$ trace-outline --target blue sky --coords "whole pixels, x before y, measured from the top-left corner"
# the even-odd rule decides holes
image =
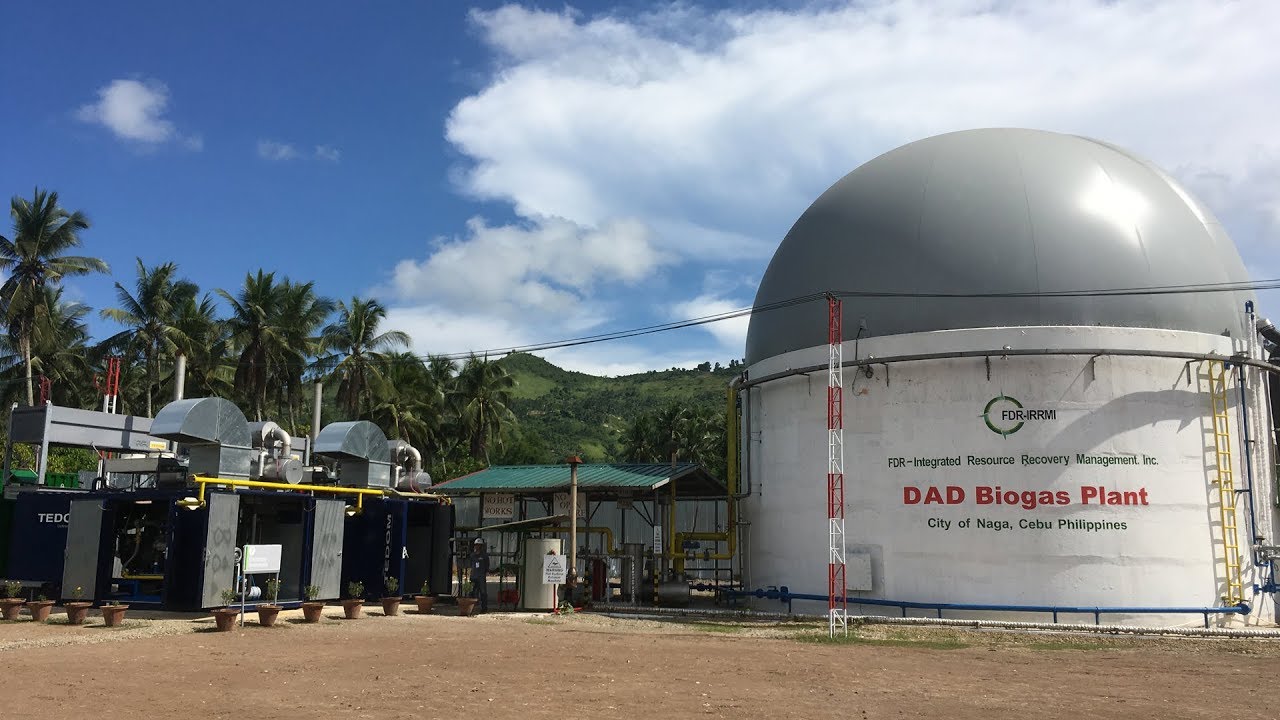
[[[439,2],[173,3],[27,2],[6,7],[0,54],[0,193],[29,195],[33,185],[59,190],[65,205],[90,214],[85,251],[110,261],[114,277],[74,280],[69,292],[97,309],[112,303],[112,281],[132,284],[135,255],[150,264],[172,260],[204,288],[236,288],[247,271],[261,267],[315,283],[328,296],[378,295],[421,353],[508,346],[661,322],[747,306],[774,246],[813,197],[858,164],[902,143],[938,132],[981,126],[1025,126],[1093,135],[1132,149],[1174,173],[1220,215],[1256,278],[1280,277],[1274,251],[1280,219],[1280,97],[1266,89],[1280,74],[1280,57],[1269,34],[1280,22],[1273,2],[1079,2],[1066,9],[1034,4],[949,3],[944,6],[886,0],[867,3],[722,4],[578,3],[572,7]],[[746,322],[736,322],[547,354],[556,363],[587,371],[614,373],[740,357]]]

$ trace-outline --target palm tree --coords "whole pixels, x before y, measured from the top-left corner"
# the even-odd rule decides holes
[[[108,271],[108,265],[98,258],[66,255],[67,251],[81,245],[79,233],[91,225],[81,211],[69,212],[58,205],[58,193],[43,191],[36,187],[31,200],[15,196],[11,201],[13,228],[12,238],[0,237],[0,271],[9,273],[0,291],[0,299],[7,327],[25,364],[26,398],[28,406],[34,404],[32,338],[35,323],[46,299],[44,289],[48,286],[58,286],[63,278]]]
[[[177,265],[171,262],[149,268],[138,257],[136,289],[133,295],[118,281],[115,286],[120,307],[104,309],[100,313],[102,317],[124,325],[127,329],[109,339],[108,343],[121,342],[136,349],[143,357],[146,373],[146,417],[154,417],[154,397],[160,378],[160,362],[162,355],[175,353],[177,349],[174,339],[176,333],[177,310],[187,299],[196,297],[199,288],[187,280],[176,279]]]
[[[458,370],[457,362],[445,356],[429,354],[426,361],[427,372],[435,386],[444,392],[451,385]]]
[[[501,443],[503,430],[516,421],[509,407],[512,400],[515,381],[500,364],[472,354],[457,377],[454,393],[457,411],[469,438],[472,457],[489,462],[488,448],[491,442]]]
[[[634,462],[669,462],[672,458],[704,464],[713,474],[723,472],[726,460],[727,438],[725,419],[713,409],[702,407],[687,407],[673,403],[653,413],[644,413],[636,418],[622,439],[622,452],[625,459]]]
[[[408,351],[386,355],[383,375],[373,395],[374,400],[370,412],[370,418],[387,432],[389,437],[403,439],[429,456],[437,441],[442,419],[443,393],[434,384],[422,360]]]
[[[320,330],[335,308],[333,302],[316,294],[313,282],[293,283],[286,279],[281,286],[280,322],[282,343],[275,370],[276,386],[279,390],[281,405],[286,407],[290,432],[297,432],[297,413],[303,402],[304,375],[307,369],[309,360],[319,354],[321,345]]]
[[[363,410],[371,404],[371,392],[376,383],[382,382],[382,371],[386,364],[382,352],[410,345],[410,337],[402,331],[388,331],[379,333],[379,326],[386,316],[386,309],[376,300],[353,297],[350,303],[338,302],[338,319],[323,329],[322,346],[329,354],[317,360],[317,368],[324,372],[336,375],[339,381],[337,402],[352,417],[360,417]]]
[[[226,320],[234,345],[241,350],[234,377],[235,387],[244,393],[251,405],[256,420],[262,421],[266,402],[268,384],[273,361],[281,355],[286,342],[286,333],[279,324],[282,319],[280,310],[284,301],[284,286],[275,282],[275,275],[259,269],[255,275],[246,275],[243,289],[235,296],[224,290],[218,290],[218,294],[230,305],[231,316]]]
[[[42,311],[38,317],[32,343],[35,357],[34,369],[51,382],[51,402],[70,407],[79,407],[85,399],[92,403],[93,396],[88,358],[89,332],[83,319],[91,309],[82,303],[62,300],[63,288],[46,288]]]
[[[211,296],[206,295],[198,299],[194,296],[186,297],[176,309],[173,340],[176,354],[187,357],[186,385],[188,394],[194,396],[228,396],[234,392],[234,368],[230,330],[227,325],[217,318],[215,302]]]
[[[622,452],[624,461],[632,462],[647,463],[659,461],[658,453],[654,445],[656,432],[654,425],[653,417],[647,414],[642,414],[634,420],[621,440],[623,448]]]
[[[72,407],[79,407],[92,400],[89,396],[90,367],[87,328],[82,320],[89,311],[88,307],[80,303],[63,301],[61,288],[45,287],[44,297],[39,304],[31,338],[33,362],[33,371],[48,379],[51,385],[51,400],[56,404]],[[24,361],[21,355],[13,352],[12,344],[6,336],[0,347],[0,381],[4,388],[0,395],[0,403],[9,405],[20,390],[24,372]]]

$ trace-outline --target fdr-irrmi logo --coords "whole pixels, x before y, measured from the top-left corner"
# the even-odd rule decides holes
[[[987,403],[981,416],[989,429],[993,432],[1006,437],[1022,429],[1027,421],[1052,420],[1056,419],[1056,410],[1040,409],[1025,409],[1021,402],[1014,398],[1001,393]]]

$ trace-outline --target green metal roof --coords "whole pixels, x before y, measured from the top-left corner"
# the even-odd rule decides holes
[[[578,466],[578,484],[580,491],[604,494],[651,491],[674,481],[677,494],[707,497],[722,495],[726,492],[724,484],[709,475],[701,465],[694,463],[662,464],[583,464]],[[487,492],[494,492],[532,495],[553,493],[568,489],[570,484],[570,469],[568,464],[555,465],[495,466],[459,478],[434,485],[430,491],[450,495],[471,495]]]

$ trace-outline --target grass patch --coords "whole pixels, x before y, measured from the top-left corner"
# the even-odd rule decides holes
[[[970,644],[951,639],[929,639],[902,637],[890,637],[882,638],[866,637],[852,631],[846,636],[838,635],[834,638],[825,633],[808,633],[798,634],[792,637],[797,641],[818,644],[846,645],[850,644],[889,647],[906,647],[919,649],[942,650],[955,650],[969,648]]]
[[[537,618],[528,618],[525,622],[532,625],[555,625],[560,624],[553,620]]]

